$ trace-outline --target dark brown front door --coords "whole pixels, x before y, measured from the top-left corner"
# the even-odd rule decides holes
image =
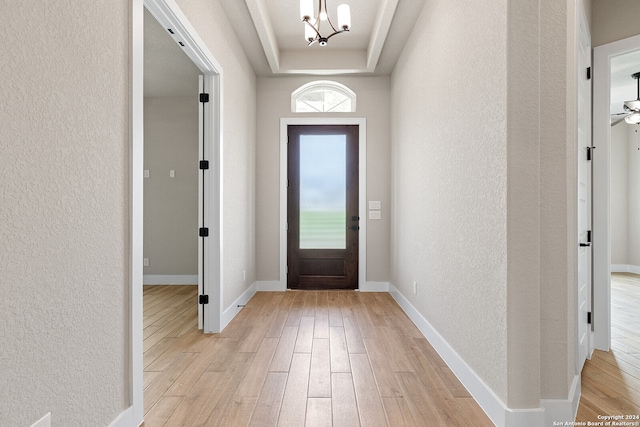
[[[358,236],[359,232],[358,191],[358,170],[359,130],[357,125],[289,125],[288,133],[288,287],[295,289],[356,289],[358,281]]]

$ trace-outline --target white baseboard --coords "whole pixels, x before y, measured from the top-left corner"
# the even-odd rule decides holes
[[[43,417],[39,420],[34,423],[31,427],[51,427],[51,413],[49,412]]]
[[[278,281],[257,281],[256,284],[256,291],[266,291],[270,292],[277,291],[286,291],[287,289],[286,283]],[[357,289],[362,292],[389,292],[389,282],[365,282],[361,288]]]
[[[126,427],[139,426],[144,422],[142,421],[136,423],[134,419],[134,414],[133,405],[121,413],[108,427]]]
[[[256,291],[265,291],[269,292],[278,291],[283,291],[283,292],[287,290],[286,283],[282,283],[279,281],[257,281],[256,284]]]
[[[540,400],[541,408],[517,409],[507,407],[457,353],[421,314],[398,290],[393,284],[389,284],[389,292],[434,348],[495,425],[500,427],[541,426],[553,425],[553,421],[575,420],[580,396],[580,376],[576,377],[573,382],[569,399],[550,399]]]
[[[243,307],[253,296],[256,293],[257,289],[256,283],[254,283],[244,292],[228,307],[224,310],[222,316],[221,321],[220,330],[224,330],[224,329],[238,313]]]
[[[365,282],[363,286],[359,288],[360,293],[361,292],[389,292],[389,286],[390,286],[389,282]]]
[[[545,425],[553,426],[555,422],[562,422],[571,421],[576,419],[581,393],[581,375],[575,375],[570,390],[568,399],[541,399],[541,405],[545,411]]]
[[[146,285],[198,285],[198,275],[155,275],[145,274],[143,277],[143,284]]]
[[[611,272],[614,273],[627,273],[640,274],[640,266],[621,264],[611,264]]]

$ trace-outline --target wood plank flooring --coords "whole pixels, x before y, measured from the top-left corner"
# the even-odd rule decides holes
[[[576,421],[591,422],[601,421],[597,415],[640,415],[640,276],[626,273],[615,273],[612,275],[611,292],[612,343],[610,352],[595,351],[591,359],[586,361],[582,375],[582,393]],[[636,419],[626,421],[637,422],[640,420]]]
[[[493,426],[489,419],[389,294],[346,291],[258,292],[221,334],[205,335],[197,330],[196,307],[196,286],[144,286],[144,324],[145,426],[350,426]]]

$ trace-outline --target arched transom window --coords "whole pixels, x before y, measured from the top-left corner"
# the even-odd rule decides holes
[[[298,113],[313,112],[356,112],[356,94],[347,87],[337,82],[323,80],[308,83],[302,86],[293,92],[291,96],[291,104],[292,112]]]

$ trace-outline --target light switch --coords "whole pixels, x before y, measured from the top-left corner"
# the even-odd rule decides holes
[[[170,172],[169,176],[172,178],[176,177],[175,176],[175,170],[170,170]]]
[[[369,219],[372,220],[380,220],[381,218],[381,211],[377,210],[373,210],[369,211]]]
[[[379,201],[369,201],[369,209],[377,210],[381,209],[381,202]]]
[[[149,170],[144,170],[144,178],[149,178],[150,175]]]

